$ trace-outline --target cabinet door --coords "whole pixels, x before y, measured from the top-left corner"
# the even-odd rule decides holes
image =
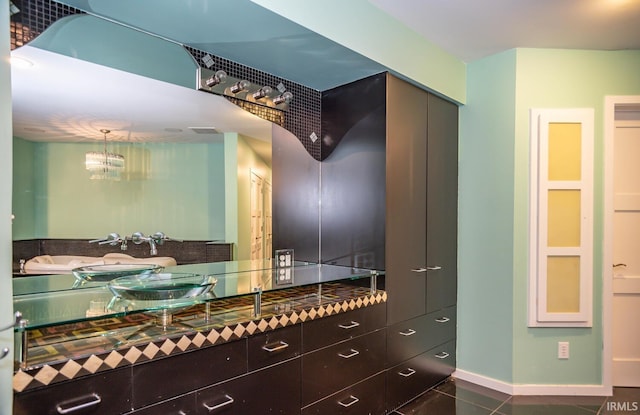
[[[387,313],[387,324],[392,324],[425,314],[426,273],[426,186],[427,117],[428,93],[394,77],[388,75],[387,104],[387,121],[386,242],[386,267],[385,288],[388,292]]]
[[[428,137],[427,160],[426,256],[427,282],[426,313],[432,312],[455,304],[457,292],[457,246],[458,154],[458,109],[456,105],[429,93],[428,106]]]
[[[302,401],[304,405],[308,405],[374,374],[384,369],[384,364],[386,344],[386,331],[383,329],[303,355],[302,362]]]
[[[312,405],[303,408],[302,415],[381,415],[385,413],[385,373],[383,372],[340,391]]]
[[[14,394],[14,415],[41,415],[66,413],[79,415],[98,414],[121,414],[131,411],[131,368],[127,367],[103,372],[68,382],[64,382],[33,391]]]
[[[301,404],[300,395],[300,382],[301,370],[300,359],[296,358],[244,376],[203,389],[197,392],[196,402],[197,406],[197,414],[231,414],[235,415],[246,414],[256,415],[269,414],[279,414],[286,415],[300,413]]]
[[[247,372],[247,346],[246,339],[235,341],[179,354],[165,358],[139,364],[133,366],[133,405],[136,409],[186,393]]]

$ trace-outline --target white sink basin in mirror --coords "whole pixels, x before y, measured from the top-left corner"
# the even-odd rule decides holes
[[[25,262],[24,269],[27,274],[64,274],[69,273],[76,268],[101,265],[113,265],[117,264],[128,265],[147,264],[156,265],[162,267],[168,267],[177,265],[176,260],[171,257],[162,257],[136,258],[126,254],[118,253],[109,253],[102,257],[98,257],[75,255],[43,255],[32,258]]]

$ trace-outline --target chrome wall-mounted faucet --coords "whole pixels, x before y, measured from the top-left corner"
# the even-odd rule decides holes
[[[154,256],[157,255],[157,245],[163,245],[165,241],[173,241],[181,242],[183,241],[167,237],[163,232],[157,232],[149,236],[145,236],[142,232],[136,232],[132,234],[131,239],[132,242],[138,245],[144,243],[149,243],[150,247],[150,255]]]

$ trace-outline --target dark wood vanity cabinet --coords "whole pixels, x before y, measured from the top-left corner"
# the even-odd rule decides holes
[[[44,388],[24,393],[14,395],[13,410],[13,415],[48,415],[69,413],[82,415],[95,414],[120,414],[129,411],[131,407],[131,367],[104,372],[57,384]]]
[[[450,375],[455,367],[456,305],[457,279],[457,162],[458,110],[456,105],[391,76],[387,76],[387,168],[386,241],[386,290],[388,294],[387,391],[387,410],[393,410]]]
[[[385,269],[384,288],[387,293],[386,411],[391,411],[448,376],[455,366],[457,271],[458,135],[458,106],[386,72],[324,92],[322,100],[323,136],[329,138],[323,149],[331,152],[322,165],[322,261],[354,266],[362,265]]]

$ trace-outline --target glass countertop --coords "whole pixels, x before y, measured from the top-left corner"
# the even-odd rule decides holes
[[[302,262],[296,262],[292,267],[282,268],[275,268],[271,260],[236,261],[183,265],[165,268],[161,273],[165,275],[188,273],[213,276],[216,281],[212,289],[205,295],[188,298],[163,301],[133,301],[116,297],[109,288],[109,282],[90,282],[79,284],[77,278],[69,274],[14,278],[14,288],[13,305],[15,311],[20,311],[27,322],[26,328],[30,329],[123,315],[136,312],[156,312],[160,310],[177,310],[201,303],[295,287],[345,280],[368,278],[377,275],[383,275],[384,271]]]

